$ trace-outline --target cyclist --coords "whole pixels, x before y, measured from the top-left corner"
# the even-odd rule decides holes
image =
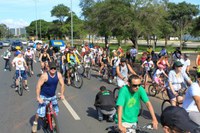
[[[147,61],[144,61],[142,65],[141,65],[143,69],[144,67],[144,74],[142,75],[146,75],[144,78],[145,84],[144,82],[144,87],[145,89],[148,81],[148,79],[149,75],[152,80],[153,78],[152,77],[153,67],[154,69],[154,64],[152,60],[151,61],[151,56],[148,56],[146,60]]]
[[[70,48],[68,53],[67,54],[67,65],[68,63],[67,70],[68,84],[69,85],[71,85],[70,76],[71,69],[76,65],[74,64],[78,64],[76,63],[80,64],[80,62],[77,56],[73,51],[73,48]]]
[[[24,55],[26,62],[26,63],[30,62],[31,70],[31,74],[34,74],[33,69],[33,61],[36,62],[35,58],[35,54],[33,50],[32,51],[30,47],[28,47],[27,50]]]
[[[179,47],[178,46],[174,52],[173,52],[172,57],[172,59],[173,57],[172,62],[176,61],[180,59],[182,54]]]
[[[164,133],[200,133],[199,126],[190,119],[187,112],[182,108],[180,107],[169,106],[163,111],[160,118]]]
[[[153,107],[144,89],[140,84],[141,84],[141,80],[139,76],[137,75],[131,75],[128,80],[128,85],[126,85],[122,88],[119,90],[118,97],[116,105],[118,106],[118,112],[116,116],[115,121],[118,125],[118,127],[122,133],[126,133],[126,128],[131,128],[134,124],[136,127],[138,120],[138,116],[140,108],[140,100],[141,100],[145,103],[147,107],[150,112],[152,119],[153,128],[156,129],[157,129],[158,123],[157,119],[155,115]]]
[[[152,50],[153,50],[151,45],[148,45],[147,50],[146,51],[148,55],[151,55]]]
[[[46,109],[46,105],[50,102],[48,101],[43,101],[43,99],[47,99],[52,101],[53,107],[56,113],[60,112],[59,111],[58,104],[56,98],[56,90],[58,82],[60,83],[60,94],[61,92],[60,98],[63,99],[64,99],[64,93],[65,89],[64,86],[64,82],[61,73],[56,70],[56,65],[54,62],[50,62],[49,64],[49,68],[48,72],[43,73],[38,81],[36,88],[36,97],[39,104],[36,115],[35,114],[35,119],[33,123],[32,130],[33,133],[35,133],[37,132],[38,118],[43,118],[45,117]]]
[[[106,51],[103,51],[103,53],[100,57],[100,62],[101,66],[99,71],[99,75],[102,75],[102,69],[107,66],[110,61],[110,59],[108,55],[107,56]]]
[[[5,59],[4,71],[8,70],[7,69],[8,64],[10,64],[10,60],[11,54],[10,49],[8,49],[4,52],[3,57],[4,61]]]
[[[53,49],[53,46],[50,46],[47,50],[47,52],[49,55],[52,61],[56,60],[55,59],[55,53]]]
[[[168,73],[168,69],[170,66],[169,62],[168,61],[168,56],[166,55],[164,56],[163,56],[158,60],[156,64],[158,68],[161,67],[165,70],[166,73]]]
[[[94,106],[96,107],[98,115],[98,120],[101,121],[103,120],[103,115],[109,116],[108,119],[108,121],[112,122],[113,120],[113,116],[114,116],[116,112],[115,105],[115,100],[113,94],[110,90],[106,89],[106,87],[105,86],[101,86],[100,89],[100,90],[96,95]]]
[[[136,50],[135,46],[131,46],[133,47],[130,49],[130,56],[132,65],[134,65],[136,58],[136,57],[138,53],[137,48]]]
[[[189,75],[190,67],[191,62],[189,58],[190,55],[185,53],[184,55],[183,64],[182,72],[185,73]]]
[[[158,53],[159,58],[163,56],[166,56],[167,55],[167,51],[165,47],[163,47],[159,54]]]
[[[116,68],[117,78],[117,84],[119,88],[120,86],[120,88],[127,84],[128,82],[128,72],[129,70],[132,74],[136,74],[137,75],[136,73],[129,64],[126,63],[126,58],[122,57],[120,60],[120,62],[117,66]]]
[[[46,51],[45,49],[42,54],[41,52],[41,54],[39,60],[40,61],[41,69],[41,73],[43,73],[45,68],[47,69],[48,65],[48,61],[51,62],[51,59],[49,55]]]
[[[17,91],[19,86],[19,82],[18,80],[19,74],[19,70],[21,73],[21,77],[23,78],[25,85],[25,90],[29,91],[27,80],[27,75],[25,69],[26,67],[27,69],[27,65],[25,59],[23,57],[21,52],[18,51],[14,54],[16,54],[16,56],[13,60],[12,62],[12,66],[16,68],[16,73],[15,71],[16,77],[16,86],[15,91]]]
[[[182,101],[183,99],[183,98],[181,95],[180,97],[178,93],[180,90],[187,89],[186,82],[189,86],[190,84],[191,86],[192,82],[186,73],[182,73],[182,69],[183,65],[180,61],[175,61],[172,69],[169,73],[168,78],[169,85],[167,89],[167,92],[172,105],[172,106],[176,106],[176,102],[178,102]],[[177,100],[178,97],[178,101]]]
[[[119,65],[120,61],[120,60],[117,54],[116,50],[113,51],[113,56],[111,60],[110,64],[112,67],[112,78],[114,79],[116,75],[116,67]]]
[[[83,59],[83,63],[87,66],[84,67],[90,67],[91,65],[91,57],[88,51],[87,52],[86,51]]]
[[[200,85],[199,87],[200,83],[200,75],[197,75],[198,79],[197,77],[197,83],[192,83],[192,84],[188,89],[185,95],[185,98],[183,102],[183,108],[188,112],[189,116],[193,121],[199,125],[200,125],[200,118],[199,120],[200,116]]]
[[[164,67],[159,67],[156,71],[153,76],[153,82],[154,80],[156,84],[159,85],[164,85],[164,84],[160,76],[162,75],[160,74],[164,74],[164,76],[168,78],[168,76],[165,72],[163,68]]]

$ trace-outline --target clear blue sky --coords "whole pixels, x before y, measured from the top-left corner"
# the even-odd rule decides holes
[[[31,22],[37,19],[43,19],[47,21],[51,21],[55,19],[53,16],[52,18],[50,12],[53,8],[53,7],[58,5],[59,4],[63,4],[69,7],[70,9],[71,5],[71,0],[0,0],[0,6],[1,4],[0,11],[0,23],[2,23],[6,24],[9,28],[18,27],[24,27],[29,25],[30,23]],[[81,14],[81,10],[79,6],[79,4],[80,0],[72,0],[72,9],[80,18]],[[188,3],[197,4],[195,5],[200,5],[200,0],[184,0]],[[170,2],[174,2],[177,3],[184,1],[182,0],[170,0]]]

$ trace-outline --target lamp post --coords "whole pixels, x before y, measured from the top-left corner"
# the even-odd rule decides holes
[[[36,38],[37,40],[38,32],[37,19],[37,0],[35,0],[35,9],[36,21],[36,26],[35,24],[36,32]]]
[[[74,42],[73,41],[73,19],[72,6],[72,0],[71,1],[71,43],[72,47]]]

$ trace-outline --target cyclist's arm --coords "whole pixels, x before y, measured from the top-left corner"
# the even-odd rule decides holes
[[[58,73],[58,77],[60,85],[60,90],[61,96],[60,94],[61,99],[64,99],[64,90],[65,92],[64,82],[63,78],[60,72],[56,72]]]
[[[47,57],[50,62],[51,62],[51,59],[48,53],[47,56]]]
[[[80,62],[76,54],[73,55],[75,55],[75,59],[78,64],[80,64]]]
[[[196,59],[196,66],[198,66],[198,60],[200,56],[199,54]]]
[[[138,75],[136,73],[128,63],[127,66],[130,72],[133,74]]]
[[[45,74],[42,74],[38,81],[37,85],[36,86],[36,98],[38,102],[42,103],[43,101],[43,99],[42,101],[40,97],[41,87],[44,83],[45,82],[46,82],[48,78],[47,77],[47,73],[43,73]]]
[[[122,126],[122,117],[123,107],[122,106],[118,106],[118,126],[122,133],[126,133],[126,128]]]
[[[169,86],[171,90],[174,95],[178,95],[177,94],[174,89],[172,83],[173,82],[169,82]]]
[[[200,113],[200,96],[193,96],[193,98]]]
[[[158,66],[160,64],[161,60],[159,59],[156,64]]]
[[[120,70],[119,66],[116,67],[116,72],[118,77],[123,80],[126,78],[122,76]]]
[[[67,62],[70,63],[70,56],[68,52],[67,57]]]
[[[158,122],[156,117],[155,114],[153,107],[150,101],[149,101],[145,103],[147,104],[146,105],[151,115],[152,119],[153,128],[156,129],[158,128]]]

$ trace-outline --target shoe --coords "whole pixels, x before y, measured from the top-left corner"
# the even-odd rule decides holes
[[[24,88],[26,91],[29,91],[29,87],[28,86]]]
[[[100,121],[103,121],[103,117],[98,117],[99,122]]]
[[[33,123],[32,129],[32,133],[36,133],[37,131],[37,126],[38,124],[35,120]]]
[[[18,87],[17,88],[16,86],[15,91],[18,91]]]
[[[113,117],[109,117],[108,120],[110,122],[114,122]]]

